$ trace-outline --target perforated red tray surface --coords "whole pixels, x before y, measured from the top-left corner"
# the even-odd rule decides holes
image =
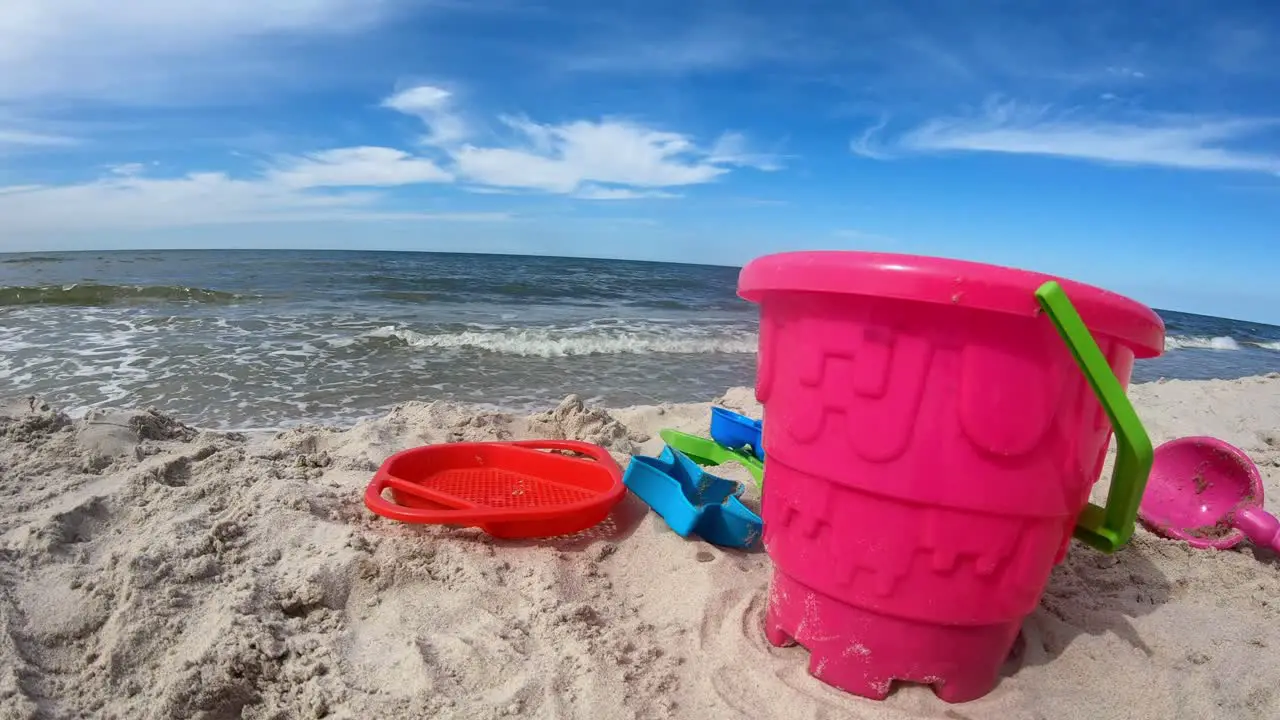
[[[374,513],[403,522],[474,526],[500,537],[541,537],[576,533],[601,522],[624,494],[621,469],[603,447],[574,441],[537,440],[512,442],[456,443],[418,447],[391,456],[380,468],[366,489],[365,504]]]

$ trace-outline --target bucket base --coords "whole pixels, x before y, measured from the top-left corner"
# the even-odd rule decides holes
[[[771,583],[764,630],[769,643],[779,647],[798,643],[810,651],[809,673],[829,685],[862,697],[881,700],[889,695],[893,682],[902,681],[930,685],[939,698],[950,703],[968,702],[988,694],[997,684],[1001,667],[1011,649],[1021,625],[1021,619],[1001,624],[982,626],[947,626],[902,619],[854,607],[804,586],[776,568]]]

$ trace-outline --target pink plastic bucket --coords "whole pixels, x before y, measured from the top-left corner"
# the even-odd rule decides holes
[[[1037,303],[1034,291],[1050,279],[1060,281],[1121,384],[1127,386],[1134,359],[1158,356],[1163,349],[1164,325],[1151,309],[1114,293],[1036,273],[938,258],[847,252],[804,252],[761,257],[742,270],[738,293],[762,308],[756,395],[765,407],[764,544],[774,563],[765,628],[773,645],[798,643],[810,649],[810,673],[827,683],[860,696],[883,699],[895,680],[929,684],[947,702],[974,700],[992,690],[1024,617],[1037,605],[1051,570],[1065,556],[1075,523],[1103,466],[1111,425],[1067,347]]]

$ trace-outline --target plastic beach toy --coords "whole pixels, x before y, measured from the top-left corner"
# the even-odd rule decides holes
[[[729,462],[736,462],[746,468],[758,485],[762,487],[763,475],[763,463],[753,455],[726,447],[712,440],[671,429],[663,429],[658,433],[666,445],[686,455],[698,465],[707,466],[719,466]]]
[[[555,439],[509,442],[452,443],[419,447],[397,453],[385,461],[366,488],[365,505],[374,513],[397,521],[478,527],[497,538],[543,537],[575,533],[600,523],[625,494],[620,467],[603,447],[580,442]],[[568,451],[586,457],[576,457],[546,450]],[[392,500],[383,498],[384,489],[391,492]]]
[[[710,432],[712,439],[720,445],[739,450],[749,446],[756,458],[763,461],[765,457],[761,440],[762,432],[762,422],[718,406],[712,406]]]
[[[1053,566],[1064,558],[1073,535],[1103,551],[1114,551],[1129,540],[1151,462],[1151,443],[1124,393],[1135,358],[1157,357],[1163,350],[1164,324],[1149,307],[1104,290],[1031,272],[939,258],[855,252],[803,252],[760,257],[741,270],[738,294],[761,306],[756,396],[765,405],[764,444],[768,449],[767,488],[763,495],[764,544],[774,566],[765,621],[766,636],[775,646],[797,642],[810,650],[809,672],[828,684],[868,698],[885,698],[895,680],[929,684],[944,701],[965,702],[992,690],[1024,617],[1036,607]],[[1088,504],[1091,487],[1101,474],[1112,427],[1120,450],[1105,508]]]
[[[1242,450],[1221,440],[1209,437],[1186,437],[1167,442],[1156,449],[1150,479],[1140,507],[1140,519],[1153,531],[1200,548],[1226,549],[1235,546],[1247,538],[1256,545],[1280,553],[1280,520],[1263,509],[1264,495],[1263,484],[1257,467]]]
[[[625,485],[657,512],[676,533],[683,537],[695,534],[716,545],[741,548],[753,546],[760,538],[762,526],[761,518],[747,508],[737,498],[742,488],[738,483],[704,472],[691,458],[667,446],[658,457],[638,456],[632,458],[624,477]]]

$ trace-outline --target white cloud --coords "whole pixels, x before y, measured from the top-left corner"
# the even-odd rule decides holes
[[[470,131],[462,117],[458,115],[454,107],[454,94],[449,91],[432,85],[419,85],[402,90],[383,100],[383,106],[421,119],[428,129],[428,135],[423,139],[428,144],[442,146],[452,145],[468,137]]]
[[[430,160],[413,156],[401,150],[384,147],[363,146],[333,149],[309,154],[299,158],[288,158],[281,161],[267,175],[268,179],[285,187],[296,188],[371,186],[380,187],[424,183],[449,182],[453,177]]]
[[[1279,121],[1252,119],[1211,119],[1193,116],[1153,116],[1127,121],[1101,119],[1042,106],[1032,107],[989,101],[979,114],[930,120],[887,143],[877,142],[875,137],[864,137],[868,151],[861,154],[881,153],[885,147],[918,152],[979,152],[1049,156],[1108,163],[1209,171],[1280,173],[1280,153],[1240,149],[1241,143],[1280,125]]]
[[[474,182],[493,186],[527,188],[567,194],[573,193],[584,183],[592,182],[644,188],[662,188],[707,183],[730,171],[724,164],[713,163],[686,135],[652,129],[624,120],[578,121],[559,125],[543,125],[527,122],[516,127],[528,138],[527,146],[518,148],[463,146],[452,153],[459,174]]]

